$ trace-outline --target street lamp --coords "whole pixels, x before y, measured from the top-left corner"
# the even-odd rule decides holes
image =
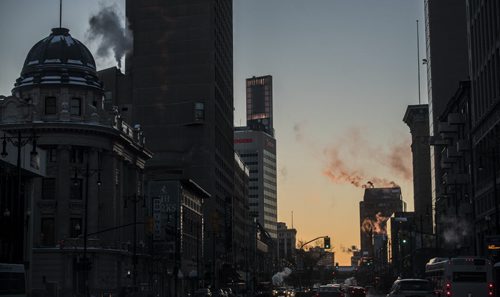
[[[30,154],[32,159],[38,156],[36,149],[37,144],[36,143],[37,137],[34,130],[27,136],[23,136],[20,130],[17,131],[17,136],[7,136],[5,132],[2,138],[2,151],[0,155],[3,159],[8,156],[7,147],[8,142],[17,148],[17,201],[11,201],[12,210],[14,214],[13,218],[16,231],[13,233],[18,237],[12,241],[19,246],[14,249],[14,255],[12,261],[21,262],[24,260],[24,231],[25,227],[24,212],[25,200],[22,195],[21,186],[21,149],[29,143],[32,142],[32,150]],[[3,216],[10,217],[10,210],[6,209]],[[8,216],[4,215],[8,212]]]
[[[90,169],[89,158],[90,156],[87,150],[86,165],[85,169],[76,167],[74,169],[74,174],[73,185],[79,185],[78,174],[85,175],[85,183],[86,191],[85,189],[84,212],[84,228],[83,237],[84,241],[83,254],[83,262],[82,266],[84,273],[84,284],[85,296],[88,297],[89,295],[88,273],[90,269],[91,265],[90,261],[87,258],[87,252],[88,228],[88,209],[89,187],[89,178],[97,173],[98,177],[97,185],[99,188],[102,184],[101,179],[101,168],[94,169]]]

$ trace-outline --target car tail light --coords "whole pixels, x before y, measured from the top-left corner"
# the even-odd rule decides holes
[[[488,291],[488,296],[494,296],[494,285],[493,283],[489,283],[488,287],[489,293]]]
[[[446,297],[451,297],[452,295],[451,285],[452,284],[448,283],[446,285],[446,292],[445,290]]]

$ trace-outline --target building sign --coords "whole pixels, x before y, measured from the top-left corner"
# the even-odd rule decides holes
[[[487,249],[490,251],[495,251],[500,250],[500,236],[488,236],[485,238]]]
[[[236,144],[243,143],[252,143],[253,141],[253,139],[251,138],[242,138],[240,139],[234,139],[234,143]]]
[[[167,240],[170,231],[175,229],[175,222],[177,215],[178,204],[179,199],[178,188],[174,183],[167,181],[153,181],[148,184],[149,197],[152,197],[154,225],[153,238],[156,241],[162,241]]]

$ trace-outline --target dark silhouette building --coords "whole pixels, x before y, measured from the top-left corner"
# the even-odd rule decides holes
[[[206,276],[211,278],[215,286],[218,273],[210,267],[219,268],[231,261],[229,253],[232,245],[228,237],[231,221],[231,209],[234,187],[233,107],[232,0],[205,0],[183,1],[168,0],[142,1],[126,0],[127,16],[134,34],[133,53],[126,58],[126,73],[131,79],[131,95],[129,111],[134,122],[140,122],[148,137],[148,145],[154,153],[154,158],[145,165],[148,178],[156,179],[178,177],[192,179],[211,194],[211,199],[204,204],[204,213],[206,220],[204,239],[215,244],[205,244],[206,259]]]
[[[500,143],[499,139],[500,131],[499,117],[500,107],[499,103],[500,97],[500,6],[498,1],[472,1],[468,0],[467,11],[469,39],[469,69],[471,84],[471,95],[472,143],[474,155],[474,205],[477,216],[475,220],[477,224],[479,253],[483,255],[487,252],[487,244],[486,239],[491,236],[500,234],[500,221],[498,183],[500,164]]]
[[[422,219],[421,232],[432,234],[433,230],[432,207],[431,172],[429,137],[429,112],[427,103],[419,105],[408,105],[403,121],[409,126],[412,137],[412,142],[411,146],[412,150],[413,177],[414,197],[414,202],[415,216]]]
[[[402,199],[401,190],[399,187],[394,187],[390,188],[366,188],[363,199],[360,203],[360,232],[362,256],[386,255],[386,222],[394,212],[403,211],[405,208],[405,204]],[[380,250],[375,251],[376,247],[383,250]]]
[[[428,97],[429,103],[429,123],[431,139],[431,167],[432,197],[435,202],[434,211],[437,230],[443,230],[439,225],[441,224],[440,215],[446,206],[442,203],[445,192],[442,181],[444,173],[441,164],[441,153],[444,143],[440,139],[440,133],[447,133],[448,126],[439,124],[439,118],[443,113],[448,103],[457,89],[460,81],[467,80],[469,74],[468,65],[467,34],[466,0],[425,0],[426,29]]]

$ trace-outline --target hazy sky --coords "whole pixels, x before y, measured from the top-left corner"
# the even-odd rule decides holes
[[[341,264],[348,264],[349,256],[341,248],[359,244],[359,203],[363,195],[363,189],[349,184],[349,180],[363,183],[369,180],[384,179],[401,185],[405,201],[413,209],[413,192],[409,172],[411,166],[409,142],[410,138],[409,130],[402,120],[407,104],[417,104],[416,19],[420,20],[421,59],[425,57],[423,0],[234,0],[234,69],[235,125],[245,124],[245,96],[244,81],[247,77],[271,74],[274,80],[274,106],[275,126],[278,150],[278,208],[279,220],[291,225],[291,213],[294,212],[294,227],[298,229],[297,239],[308,240],[321,235],[329,235]],[[27,53],[34,43],[48,35],[52,27],[58,26],[59,0],[0,0],[0,94],[8,95],[20,71]],[[73,36],[87,44],[94,54],[96,45],[87,43],[88,16],[99,11],[99,2],[108,5],[115,3],[124,15],[124,0],[64,0],[63,24]],[[111,59],[97,59],[98,69],[115,65]],[[422,67],[422,102],[426,103],[425,67]]]

